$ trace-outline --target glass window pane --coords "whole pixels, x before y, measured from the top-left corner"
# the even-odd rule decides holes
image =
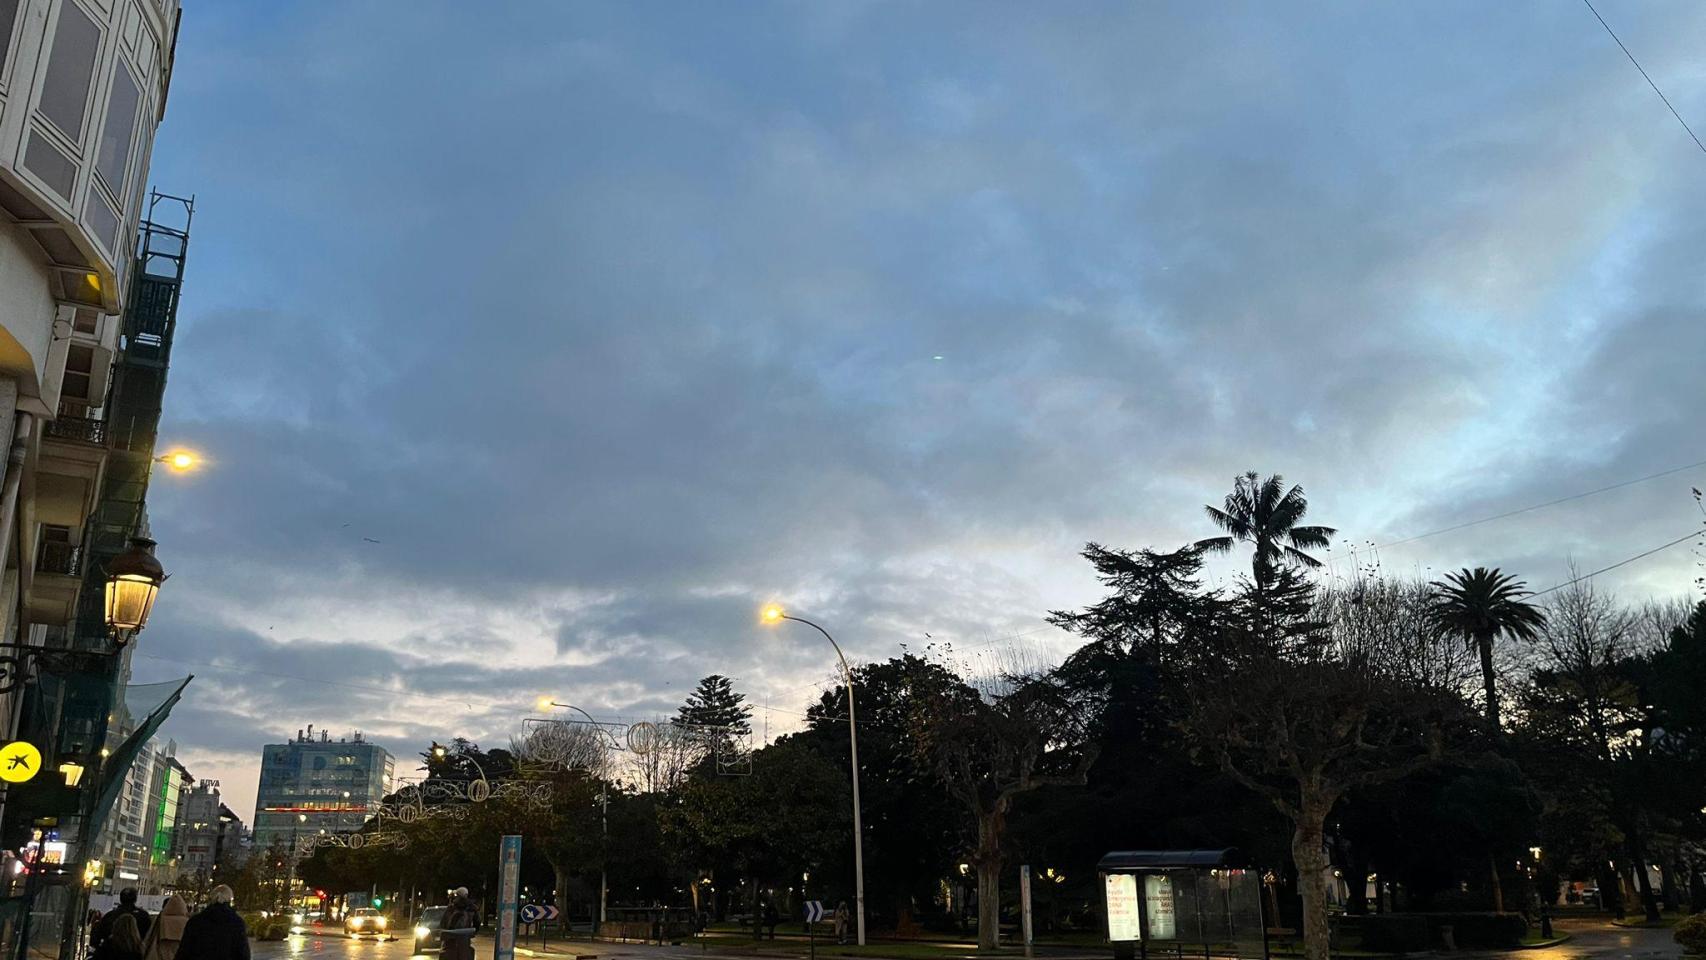
[[[0,0],[0,82],[4,79],[4,71],[7,61],[7,55],[11,39],[16,23],[20,0]]]
[[[39,112],[77,142],[82,143],[84,113],[91,87],[100,38],[100,27],[72,0],[61,0],[47,71],[42,86]]]
[[[114,74],[96,162],[96,170],[116,198],[125,198],[126,175],[140,91],[122,61],[114,64]]]

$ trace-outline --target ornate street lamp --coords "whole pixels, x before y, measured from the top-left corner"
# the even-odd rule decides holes
[[[105,620],[117,644],[122,647],[145,627],[160,587],[168,576],[154,554],[155,541],[145,537],[133,537],[127,550],[111,560],[106,569]]]

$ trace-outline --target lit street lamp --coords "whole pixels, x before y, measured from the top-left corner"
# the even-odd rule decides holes
[[[204,458],[195,452],[187,449],[177,449],[155,458],[156,462],[162,463],[175,472],[182,473],[193,471],[204,463]]]
[[[865,911],[859,769],[857,747],[857,730],[854,700],[854,682],[851,668],[842,650],[828,631],[814,622],[787,614],[780,605],[772,603],[761,609],[760,619],[764,624],[774,626],[785,620],[798,622],[814,628],[830,642],[839,659],[848,696],[853,813],[855,840],[855,884],[857,943],[861,946],[866,945]]]
[[[120,648],[145,627],[160,587],[168,576],[154,554],[155,541],[145,537],[131,537],[129,548],[112,559],[106,566],[105,621]]]

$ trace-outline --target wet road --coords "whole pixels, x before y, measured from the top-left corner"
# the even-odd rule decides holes
[[[381,941],[370,937],[352,940],[336,935],[293,935],[283,941],[265,942],[251,942],[251,952],[254,960],[294,960],[298,958],[321,960],[407,960],[412,954],[413,940],[407,937],[389,941]],[[436,959],[436,951],[431,955]]]
[[[1560,920],[1555,922],[1556,932],[1571,934],[1569,942],[1553,947],[1532,949],[1511,953],[1462,953],[1455,955],[1466,959],[1487,957],[1514,958],[1518,960],[1678,960],[1683,954],[1670,929],[1629,929],[1615,927],[1601,921]]]

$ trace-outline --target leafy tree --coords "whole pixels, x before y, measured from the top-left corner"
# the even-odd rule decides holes
[[[979,950],[997,950],[999,943],[999,892],[1008,814],[1017,795],[1050,785],[1083,785],[1099,747],[1088,735],[1096,707],[1055,675],[1010,677],[1005,688],[989,699],[965,683],[942,684],[916,700],[916,749],[921,760],[929,763],[950,794],[962,803],[976,824],[976,838],[970,858],[978,873]]]
[[[1532,642],[1546,619],[1541,609],[1525,599],[1531,595],[1524,582],[1495,568],[1478,567],[1472,570],[1464,569],[1432,584],[1435,594],[1433,610],[1435,623],[1441,631],[1459,638],[1479,652],[1488,726],[1496,734],[1502,729],[1493,660],[1494,644],[1499,635]]]
[[[1201,584],[1202,550],[1194,546],[1171,552],[1116,550],[1093,542],[1086,545],[1082,556],[1094,566],[1099,581],[1112,592],[1105,598],[1080,612],[1052,611],[1049,622],[1084,637],[1088,643],[1130,656],[1146,649],[1150,658],[1159,663],[1166,648],[1201,630],[1217,608],[1218,595],[1204,592]]]
[[[941,878],[951,873],[964,815],[929,765],[920,761],[913,748],[913,726],[917,713],[916,698],[926,691],[958,682],[941,664],[910,653],[898,658],[853,668],[857,709],[868,914],[902,925],[909,923],[911,914],[932,902]],[[841,775],[845,790],[851,794],[847,688],[840,683],[807,709],[808,729],[795,739],[824,757]],[[851,889],[852,858],[850,844],[823,876],[841,889]]]
[[[689,862],[707,865],[754,880],[753,893],[764,883],[786,882],[833,859],[850,834],[850,801],[841,776],[828,761],[790,736],[754,752],[750,775],[720,776],[702,769],[683,784],[674,803],[660,808],[664,839],[683,850]]]
[[[1227,553],[1239,542],[1251,543],[1255,549],[1252,561],[1252,574],[1257,587],[1266,587],[1279,567],[1292,564],[1311,569],[1320,566],[1320,562],[1303,551],[1326,548],[1336,529],[1323,526],[1301,526],[1308,509],[1307,497],[1299,484],[1286,489],[1283,477],[1277,474],[1262,480],[1254,470],[1236,478],[1233,491],[1225,497],[1223,507],[1205,506],[1208,517],[1227,534],[1198,541],[1194,547],[1207,552]]]
[[[1269,800],[1292,825],[1291,850],[1302,898],[1305,955],[1310,960],[1328,960],[1326,818],[1351,791],[1399,780],[1432,762],[1441,754],[1441,724],[1451,709],[1447,693],[1403,671],[1404,658],[1389,651],[1389,634],[1379,630],[1347,630],[1344,622],[1315,617],[1295,609],[1295,584],[1286,586],[1287,608],[1279,611],[1261,611],[1273,595],[1254,582],[1245,584],[1216,659],[1205,659],[1192,686],[1188,731],[1200,750],[1236,781]],[[1346,604],[1340,609],[1353,618],[1360,605]]]

